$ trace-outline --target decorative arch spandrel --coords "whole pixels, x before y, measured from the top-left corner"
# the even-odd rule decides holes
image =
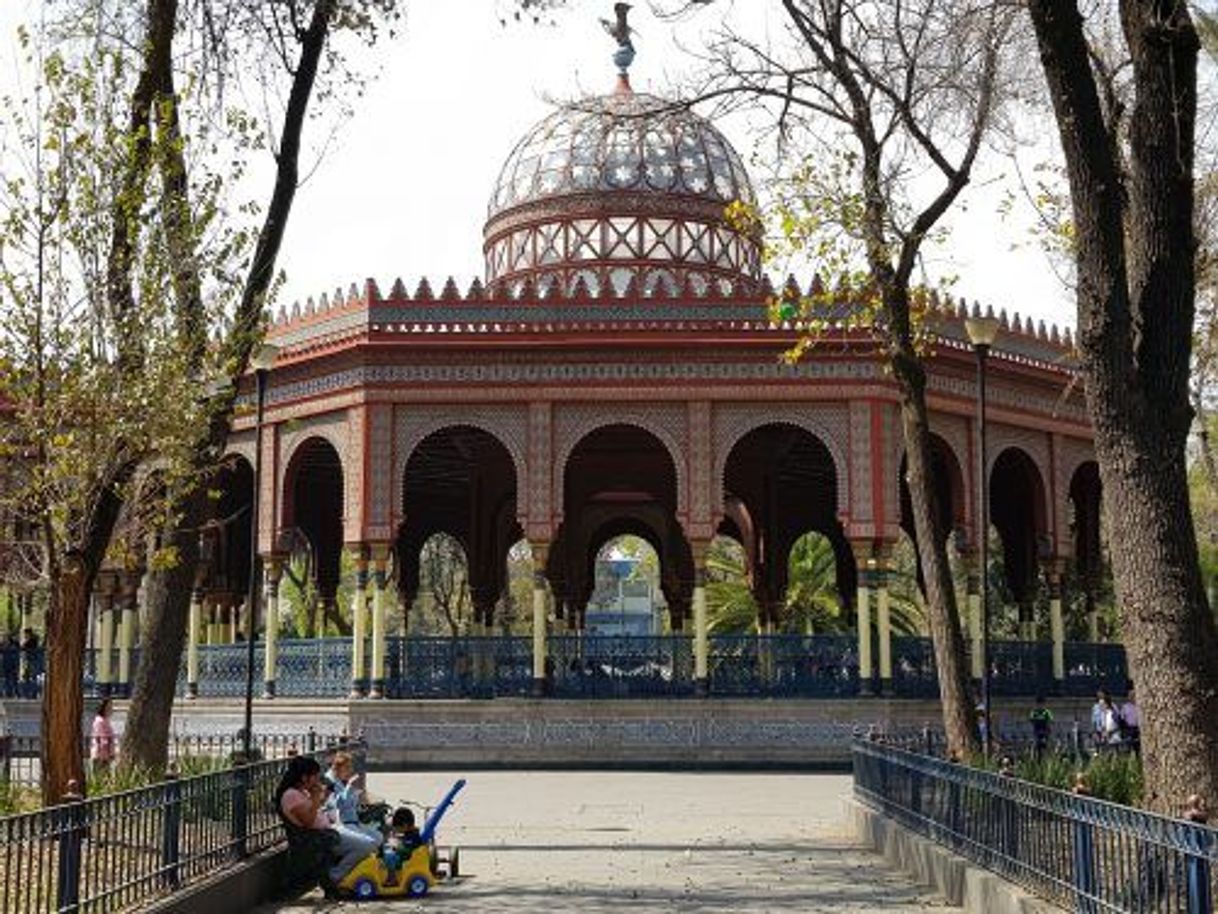
[[[674,467],[676,479],[677,520],[684,526],[688,515],[688,478],[687,409],[684,403],[662,404],[631,404],[607,403],[555,406],[553,420],[555,434],[553,488],[551,498],[555,519],[561,518],[563,507],[563,490],[568,459],[578,443],[589,434],[600,428],[615,425],[635,426],[655,436],[667,450]]]
[[[836,483],[836,506],[839,516],[848,510],[848,481],[849,417],[847,404],[790,404],[740,403],[736,404],[715,404],[712,417],[713,470],[710,480],[712,488],[710,499],[714,517],[722,516],[724,509],[724,477],[728,457],[735,444],[755,429],[771,424],[786,425],[804,429],[824,444],[833,459]]]
[[[403,520],[403,489],[406,467],[413,452],[428,437],[447,428],[466,426],[485,432],[502,444],[512,458],[516,479],[517,515],[522,524],[526,522],[529,499],[528,487],[527,432],[529,417],[527,404],[480,405],[438,404],[406,404],[397,406],[394,418],[393,465],[391,499],[393,525],[395,529]]]
[[[338,455],[343,479],[343,526],[345,540],[353,535],[352,524],[358,525],[359,507],[359,491],[352,481],[359,473],[358,452],[352,447],[348,410],[280,423],[275,428],[278,434],[278,464],[275,475],[277,497],[275,503],[277,533],[285,529],[285,511],[289,495],[287,491],[287,473],[298,450],[311,438],[319,438],[330,444]],[[264,458],[268,456],[268,443],[271,439],[264,428]],[[358,538],[358,529],[353,534]],[[264,460],[264,466],[271,465]]]

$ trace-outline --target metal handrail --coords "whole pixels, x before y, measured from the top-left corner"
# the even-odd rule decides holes
[[[1168,817],[974,768],[871,741],[856,741],[853,748],[855,794],[860,800],[911,829],[1055,903],[1083,912],[1212,914],[1218,862],[1218,829],[1196,822]]]
[[[144,907],[189,885],[214,875],[250,856],[279,846],[286,839],[272,799],[283,770],[283,759],[235,765],[218,771],[187,777],[169,776],[160,783],[91,798],[67,796],[60,805],[0,818],[0,909],[9,914],[48,914],[63,911],[120,911]],[[322,755],[341,747],[361,754],[363,743],[352,739],[308,754]]]

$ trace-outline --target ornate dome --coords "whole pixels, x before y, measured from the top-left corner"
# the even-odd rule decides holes
[[[549,115],[525,135],[506,160],[489,203],[484,248],[488,283],[505,283],[514,289],[530,278],[541,293],[556,285],[570,295],[581,279],[593,295],[610,286],[618,296],[626,293],[633,279],[640,294],[655,295],[662,284],[670,295],[686,284],[700,295],[713,282],[725,289],[741,280],[756,281],[760,271],[759,239],[742,234],[725,222],[725,207],[737,199],[751,204],[756,198],[739,155],[711,123],[678,104],[649,95],[633,93],[624,79],[615,93],[574,103]]]

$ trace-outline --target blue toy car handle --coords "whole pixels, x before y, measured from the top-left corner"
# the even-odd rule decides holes
[[[454,801],[455,797],[466,785],[466,779],[459,779],[452,787],[428,817],[420,833],[420,840],[425,844],[430,843],[442,818]]]

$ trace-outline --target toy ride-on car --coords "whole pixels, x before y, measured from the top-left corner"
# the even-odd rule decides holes
[[[467,781],[461,779],[454,784],[436,807],[431,810],[418,834],[418,845],[400,855],[386,843],[356,865],[337,885],[340,892],[358,899],[366,899],[401,896],[419,897],[427,894],[440,878],[455,878],[459,873],[459,851],[453,847],[442,857],[435,844],[435,834],[439,823]]]

